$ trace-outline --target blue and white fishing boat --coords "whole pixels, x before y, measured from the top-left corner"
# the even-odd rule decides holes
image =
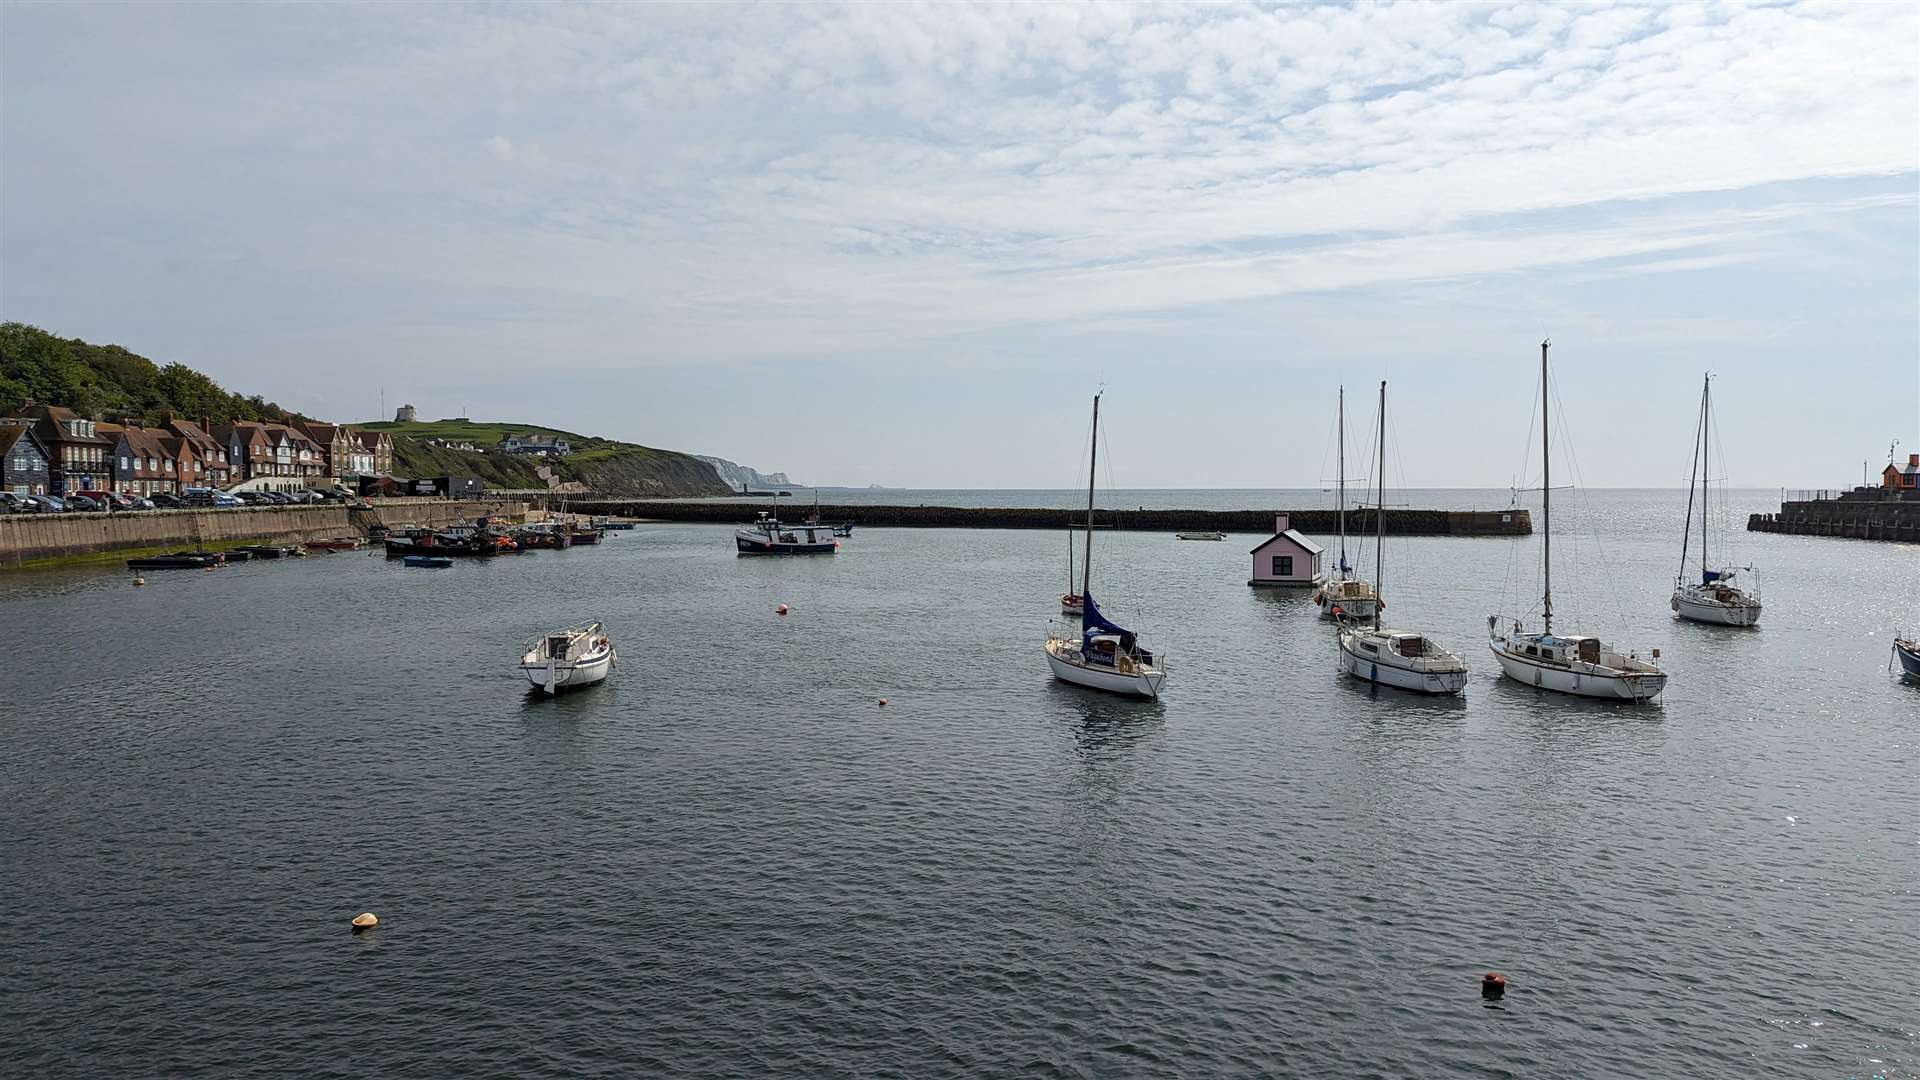
[[[839,548],[831,526],[816,524],[786,525],[763,512],[752,527],[736,530],[735,536],[738,555],[792,555],[835,554]]]
[[[1092,451],[1090,455],[1087,541],[1082,566],[1080,622],[1076,631],[1058,626],[1050,632],[1044,647],[1053,674],[1061,680],[1093,689],[1151,699],[1158,697],[1168,675],[1163,659],[1138,644],[1136,634],[1108,620],[1101,612],[1090,590],[1091,558],[1095,474],[1093,461],[1097,459],[1099,395],[1094,395]]]

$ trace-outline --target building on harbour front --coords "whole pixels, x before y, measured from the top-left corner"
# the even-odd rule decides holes
[[[50,455],[28,423],[0,421],[0,491],[22,496],[47,494],[50,481]]]

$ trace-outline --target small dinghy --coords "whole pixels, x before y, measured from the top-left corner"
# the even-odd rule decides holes
[[[340,538],[326,539],[306,542],[305,547],[310,550],[331,551],[343,551],[356,550],[365,546],[365,541],[355,537],[344,537]]]
[[[404,565],[415,568],[447,568],[453,566],[453,559],[445,556],[415,555],[408,555],[403,557]]]
[[[595,684],[604,680],[616,664],[617,655],[600,622],[562,630],[545,635],[522,656],[520,666],[530,683],[551,695],[565,689]]]
[[[1212,532],[1181,532],[1176,534],[1177,539],[1189,541],[1225,541],[1225,533],[1214,531]]]
[[[256,558],[269,559],[293,556],[298,549],[290,546],[270,545],[247,545],[233,550],[247,553]]]

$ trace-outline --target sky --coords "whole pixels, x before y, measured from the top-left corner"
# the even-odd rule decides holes
[[[1712,371],[1725,477],[1744,486],[1834,487],[1920,445],[1920,4],[1696,4],[1109,5],[9,4],[0,5],[0,317],[190,365],[237,389],[334,421],[369,421],[411,402],[422,416],[524,421],[727,458],[810,483],[923,487],[1073,487],[1084,473],[1088,401],[1104,385],[1105,468],[1118,487],[1313,487],[1326,478],[1338,386],[1368,429],[1378,382],[1387,380],[1397,485],[1500,488],[1538,474],[1531,435],[1540,340],[1552,337],[1558,425],[1590,486],[1685,486],[1702,372]]]

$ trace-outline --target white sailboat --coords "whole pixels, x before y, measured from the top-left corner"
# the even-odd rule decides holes
[[[1345,447],[1344,424],[1344,386],[1339,390],[1337,500],[1339,537],[1336,567],[1331,575],[1316,584],[1313,600],[1324,618],[1367,620],[1377,617],[1379,608],[1383,606],[1373,585],[1353,576],[1346,549],[1346,518],[1344,456]]]
[[[1439,694],[1460,693],[1466,685],[1467,673],[1465,662],[1423,633],[1382,627],[1377,603],[1369,627],[1358,620],[1344,621],[1338,635],[1341,668],[1359,679],[1412,691]],[[1383,583],[1385,434],[1386,383],[1380,383],[1379,448],[1375,467],[1376,491],[1375,584]]]
[[[605,679],[617,662],[617,655],[600,622],[556,631],[544,636],[524,653],[519,667],[532,684],[551,696],[559,691],[599,683]]]
[[[1694,448],[1694,468],[1691,473],[1687,517],[1683,530],[1681,565],[1670,604],[1682,619],[1718,625],[1757,626],[1762,608],[1757,587],[1742,587],[1741,574],[1752,575],[1752,567],[1711,567],[1708,554],[1709,503],[1708,499],[1711,409],[1711,374],[1703,377],[1703,392]],[[1699,581],[1690,580],[1688,553],[1696,487],[1699,493],[1701,513]]]
[[[1168,676],[1163,659],[1139,645],[1136,635],[1103,617],[1090,590],[1095,476],[1100,395],[1094,395],[1088,494],[1087,535],[1079,597],[1082,603],[1078,628],[1058,628],[1050,632],[1044,646],[1054,677],[1084,687],[1144,698],[1157,698]]]
[[[1593,636],[1554,634],[1551,588],[1551,509],[1548,358],[1550,342],[1542,341],[1541,370],[1543,473],[1543,628],[1541,633],[1526,633],[1519,619],[1510,621],[1510,630],[1501,629],[1506,617],[1497,614],[1487,617],[1491,650],[1507,676],[1525,684],[1580,696],[1639,702],[1651,701],[1663,691],[1668,677],[1661,669],[1631,653],[1622,654]]]

